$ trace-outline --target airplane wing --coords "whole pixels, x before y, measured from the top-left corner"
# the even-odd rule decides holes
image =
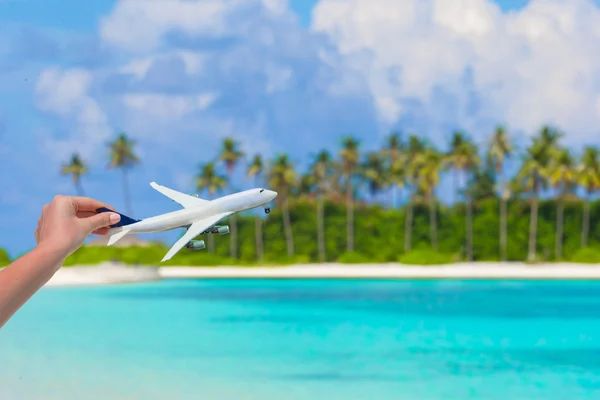
[[[193,207],[206,204],[210,201],[201,198],[182,193],[158,184],[155,182],[151,182],[150,184],[152,188],[153,188],[164,195],[168,197],[172,200],[178,203],[185,208]]]
[[[191,224],[186,232],[172,247],[169,251],[164,257],[161,262],[166,261],[170,259],[178,252],[190,241],[208,229],[212,227],[221,220],[230,215],[234,212],[227,212],[212,216],[204,219]]]

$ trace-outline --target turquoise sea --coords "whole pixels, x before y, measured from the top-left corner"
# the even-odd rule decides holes
[[[562,400],[600,399],[600,282],[595,282],[337,280],[190,280],[104,287],[44,288],[0,331],[0,400],[57,399],[258,399],[262,400],[355,399],[381,400],[416,399]]]

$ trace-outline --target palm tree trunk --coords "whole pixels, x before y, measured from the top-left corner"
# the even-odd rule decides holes
[[[465,169],[463,177],[465,181],[462,186],[464,187],[465,191],[466,218],[465,219],[466,226],[465,228],[466,230],[465,239],[466,257],[468,262],[473,262],[473,234],[472,201],[470,195],[467,191],[468,185],[468,177],[469,171]]]
[[[257,215],[255,218],[255,247],[258,263],[263,261],[264,254],[263,235],[262,230],[263,224],[261,218]],[[255,177],[255,187],[259,187],[259,179],[258,174]]]
[[[467,195],[466,221],[467,225],[466,244],[467,261],[472,263],[473,259],[473,229],[472,206],[472,201],[469,195]]]
[[[236,214],[233,214],[231,217],[230,248],[230,256],[233,260],[237,258],[237,221]]]
[[[403,196],[404,192],[402,186],[398,186],[398,197],[396,203],[396,207],[401,207],[401,206],[403,202]]]
[[[588,243],[589,232],[590,220],[590,202],[589,193],[584,204],[583,219],[582,239],[581,246],[583,247],[587,247]]]
[[[293,235],[289,211],[288,198],[286,196],[283,202],[283,214],[282,212],[283,217],[284,231],[285,236],[287,245],[287,253],[290,258],[294,256],[294,248]]]
[[[555,249],[555,257],[558,262],[562,257],[563,232],[564,227],[563,223],[564,219],[564,203],[562,193],[558,200],[557,214],[556,219],[556,226]]]
[[[261,263],[263,259],[263,244],[262,225],[262,221],[260,217],[256,215],[255,220],[255,240],[257,259]]]
[[[529,234],[529,240],[528,259],[530,262],[536,260],[536,250],[537,228],[538,207],[537,196],[537,189],[536,187],[531,203],[530,225]]]
[[[454,206],[453,208],[454,212],[457,212],[458,205],[459,201],[458,197],[459,187],[459,176],[458,171],[455,167],[453,175],[453,180],[454,192],[453,190],[454,196]]]
[[[122,168],[123,174],[123,186],[125,203],[127,212],[129,217],[134,217],[131,202],[131,198],[129,188],[128,176],[126,168]]]
[[[324,203],[323,194],[320,192],[317,207],[317,223],[318,245],[319,259],[322,263],[326,261],[325,249],[324,226]]]
[[[348,177],[346,193],[347,199],[347,251],[351,253],[354,249],[354,241],[353,243],[354,235],[354,223],[353,200],[351,177]]]
[[[502,193],[500,201],[500,243],[501,261],[507,261],[507,201]]]
[[[83,188],[79,179],[78,179],[75,181],[76,191],[79,197],[80,196],[84,196],[84,192]]]
[[[207,236],[208,245],[208,249],[209,253],[214,254],[215,251],[214,246],[214,236],[212,233],[208,233]]]
[[[405,253],[411,252],[412,242],[412,224],[413,212],[412,193],[409,192],[408,195],[406,210],[405,219],[405,229],[404,236],[405,234],[404,249]]]
[[[438,248],[437,233],[436,209],[435,200],[433,195],[430,191],[429,196],[430,218],[430,228],[431,242],[433,247],[437,252]]]
[[[214,235],[211,233],[207,233],[208,251],[210,254],[214,254],[215,250],[214,241]],[[207,196],[208,199],[211,200],[213,196],[209,192]]]

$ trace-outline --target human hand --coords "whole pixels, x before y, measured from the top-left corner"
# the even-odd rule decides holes
[[[35,234],[36,241],[38,246],[60,254],[65,258],[77,250],[90,234],[106,235],[111,225],[117,223],[120,219],[120,215],[116,213],[96,213],[95,210],[101,207],[113,208],[92,198],[57,195],[51,202],[43,207]]]

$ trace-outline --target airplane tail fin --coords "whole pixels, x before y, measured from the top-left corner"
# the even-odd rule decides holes
[[[105,207],[101,207],[96,210],[97,213],[107,212],[116,213],[120,215],[121,217],[120,221],[115,224],[109,226],[112,228],[116,228],[133,224],[142,221],[127,216],[123,214]]]
[[[101,207],[95,211],[99,213],[106,212],[111,212],[119,214],[121,218],[119,222],[109,226],[112,228],[117,228],[127,226],[141,221],[127,216],[116,211],[109,209],[105,207]],[[107,246],[111,246],[117,242],[129,233],[132,229],[123,229],[123,230],[112,235],[109,239]]]
[[[116,243],[130,232],[130,230],[125,230],[121,231],[110,236],[109,241],[108,240],[107,246],[110,246]]]

